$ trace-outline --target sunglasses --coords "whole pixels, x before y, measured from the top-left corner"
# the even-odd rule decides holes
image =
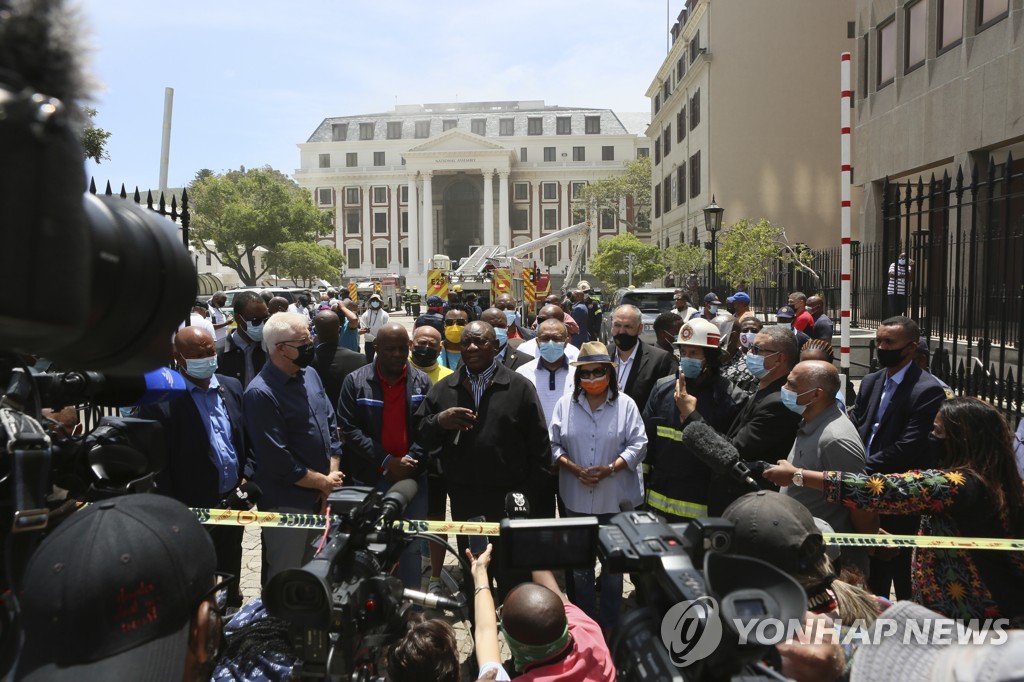
[[[753,355],[757,355],[768,356],[779,353],[781,351],[774,350],[767,348],[762,347],[756,344],[755,344],[750,347],[749,352]]]
[[[251,325],[258,326],[267,322],[270,315],[258,318],[254,318],[246,321]]]
[[[460,319],[444,319],[444,326],[448,327],[453,326],[465,326],[469,321],[464,319],[458,318]]]
[[[599,368],[591,370],[577,370],[576,374],[582,379],[599,378],[606,375],[608,371],[607,368]]]
[[[224,590],[238,581],[238,576],[222,572],[214,572],[215,581],[213,586],[203,594],[198,603],[205,601],[212,598],[216,604],[218,602],[217,612],[223,616],[223,610],[218,601],[217,595]]]

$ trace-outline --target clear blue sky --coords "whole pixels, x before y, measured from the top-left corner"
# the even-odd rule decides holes
[[[106,183],[157,187],[165,86],[175,88],[169,174],[169,186],[184,186],[201,167],[220,173],[233,168],[269,165],[290,175],[298,165],[298,148],[325,117],[386,111],[398,104],[507,99],[542,99],[551,105],[608,107],[620,111],[648,111],[649,103],[644,94],[665,54],[666,0],[518,0],[508,3],[453,0],[370,2],[355,0],[187,0],[169,3],[132,0],[79,0],[92,47],[89,70],[101,85],[94,97],[97,125],[113,133],[107,147],[112,160],[86,166],[101,188]],[[673,21],[683,1],[671,1]]]

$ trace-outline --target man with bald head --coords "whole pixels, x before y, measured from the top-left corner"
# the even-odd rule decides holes
[[[493,327],[499,347],[497,358],[500,362],[513,371],[529,362],[533,357],[519,352],[510,346],[509,330],[507,318],[503,310],[496,307],[485,309],[479,318]]]
[[[505,315],[507,323],[506,327],[507,331],[508,339],[527,340],[534,338],[535,334],[532,330],[520,327],[521,319],[517,310],[517,303],[515,299],[511,294],[505,293],[497,297],[494,302],[494,307],[500,310]]]
[[[533,493],[550,461],[550,445],[546,424],[537,393],[527,379],[511,371],[497,360],[498,347],[493,326],[480,320],[466,324],[460,342],[463,365],[451,375],[439,381],[430,391],[417,413],[417,442],[430,453],[439,450],[441,466],[448,489],[453,520],[462,520],[482,516],[488,521],[496,522],[503,518],[505,495],[513,491],[524,492],[532,501]],[[514,584],[516,576],[498,573],[499,590],[505,591]],[[496,554],[500,552],[500,544],[493,540]]]
[[[539,309],[536,320],[538,337],[540,325],[549,320],[561,320],[566,327],[568,336],[570,339],[574,333],[578,333],[579,329],[572,317],[563,311],[560,305],[554,304],[546,304]],[[535,359],[540,357],[538,339],[534,338],[519,345],[517,349],[520,353]],[[565,349],[565,354],[569,362],[576,361],[580,349],[570,344],[567,338],[567,345]]]
[[[275,296],[270,299],[267,304],[268,312],[271,315],[282,312],[288,312],[289,304],[290,306],[288,299],[280,296]]]
[[[140,407],[138,417],[158,421],[163,427],[163,436],[167,449],[166,465],[156,476],[157,492],[175,498],[189,507],[220,508],[220,501],[240,484],[246,464],[247,444],[243,426],[243,393],[241,383],[236,379],[216,373],[218,361],[214,337],[206,330],[198,327],[185,327],[174,338],[174,364],[186,380],[187,394],[159,403]],[[242,552],[242,527],[208,526],[218,556],[218,571],[240,575]],[[242,606],[241,596],[236,582],[228,591],[228,605],[234,607]]]
[[[433,385],[454,371],[441,365],[438,360],[442,347],[442,335],[434,326],[424,325],[414,329],[410,354],[410,361],[413,367],[427,374]]]
[[[367,361],[364,355],[341,346],[339,342],[340,338],[341,322],[337,314],[329,309],[317,313],[314,319],[314,328],[316,333],[315,356],[312,366],[320,378],[332,407],[337,405],[343,383],[346,377],[355,370],[366,365]]]

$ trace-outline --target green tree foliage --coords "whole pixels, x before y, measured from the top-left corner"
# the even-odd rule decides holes
[[[618,224],[624,225],[631,231],[638,229],[649,229],[649,220],[651,189],[651,162],[649,157],[642,157],[624,163],[625,174],[606,178],[586,185],[577,196],[573,207],[578,211],[592,210],[591,219],[595,221],[602,211],[610,211]],[[632,197],[634,209],[631,222],[625,211],[620,211],[620,205],[628,197]]]
[[[718,275],[731,286],[735,287],[767,278],[770,287],[777,284],[776,277],[783,267],[792,264],[809,274],[817,283],[820,290],[820,278],[810,265],[814,254],[808,249],[795,248],[790,244],[783,228],[762,217],[755,222],[743,219],[723,230],[718,236],[717,259]]]
[[[93,120],[98,113],[95,109],[88,107],[83,107],[82,112],[87,118],[81,139],[85,159],[92,159],[98,164],[110,158],[106,150],[107,140],[111,137],[111,133],[95,126]]]
[[[689,273],[698,271],[705,267],[710,259],[710,254],[702,245],[684,244],[678,244],[663,251],[662,255],[665,268],[675,274],[677,283],[684,280]]]
[[[619,235],[599,241],[597,252],[590,262],[589,270],[602,281],[609,284],[614,283],[621,285],[626,282],[627,264],[626,256],[633,253],[638,260],[633,268],[633,283],[637,285],[662,277],[665,271],[662,261],[660,249],[655,245],[642,243],[633,233],[624,233]]]
[[[188,189],[193,209],[191,238],[195,248],[215,253],[222,263],[236,271],[245,285],[254,286],[268,270],[268,258],[263,259],[262,267],[257,262],[257,248],[265,249],[269,255],[286,242],[310,242],[330,229],[333,215],[316,207],[309,192],[301,188],[283,174],[269,167],[258,169],[232,171],[222,175],[205,175],[201,170]]]
[[[309,286],[313,280],[321,279],[333,282],[339,280],[339,273],[345,262],[344,256],[333,246],[305,241],[294,241],[280,244],[267,256],[267,265],[280,276],[303,282],[303,286]]]

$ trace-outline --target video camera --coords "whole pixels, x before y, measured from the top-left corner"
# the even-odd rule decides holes
[[[625,615],[612,635],[610,646],[620,681],[675,680],[708,681],[765,678],[786,679],[760,662],[773,653],[770,645],[755,641],[742,644],[736,624],[742,624],[744,633],[757,633],[757,623],[763,620],[802,621],[806,610],[806,595],[795,579],[761,560],[730,554],[734,524],[722,518],[700,518],[685,524],[667,524],[659,517],[648,511],[627,511],[615,515],[608,526],[599,526],[595,516],[555,520],[503,520],[501,526],[503,567],[510,570],[577,569],[593,567],[596,556],[602,561],[603,569],[615,573],[631,573],[640,606]]]
[[[283,571],[272,578],[262,595],[269,614],[290,623],[294,648],[300,660],[294,672],[300,679],[339,679],[368,680],[379,679],[380,657],[388,646],[405,635],[405,613],[412,604],[455,612],[461,611],[466,605],[464,600],[453,600],[403,588],[402,581],[389,574],[412,538],[424,538],[448,545],[433,535],[408,533],[398,521],[408,503],[416,494],[417,484],[412,479],[397,482],[384,496],[370,487],[348,487],[337,490],[327,498],[331,513],[341,517],[330,526],[325,543],[312,560],[300,568]],[[464,566],[464,574],[469,575],[469,566]]]

